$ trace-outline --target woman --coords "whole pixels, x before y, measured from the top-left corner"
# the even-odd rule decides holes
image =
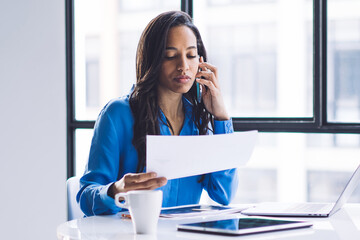
[[[217,77],[217,68],[206,62],[206,52],[198,29],[194,26],[190,17],[185,13],[178,11],[173,11],[161,14],[152,20],[145,29],[140,39],[137,51],[136,65],[137,75],[137,83],[129,96],[110,101],[102,110],[96,122],[86,172],[80,181],[81,185],[77,198],[83,212],[87,215],[114,214],[121,210],[114,204],[114,197],[116,193],[142,189],[153,189],[160,188],[163,192],[163,207],[198,203],[203,189],[207,191],[210,197],[217,202],[223,204],[228,204],[233,197],[237,187],[237,174],[235,169],[177,179],[169,180],[163,177],[157,177],[155,173],[145,173],[146,135],[199,135],[225,133],[233,132],[232,121],[226,112]],[[202,85],[203,93],[201,101],[197,99],[196,81]]]

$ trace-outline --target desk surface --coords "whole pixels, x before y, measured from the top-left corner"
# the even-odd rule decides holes
[[[159,219],[158,230],[157,235],[134,235],[131,220],[121,218],[120,215],[104,216],[95,216],[66,222],[58,226],[57,231],[58,239],[64,240],[67,239],[98,239],[151,240],[186,239],[224,239],[228,238],[235,239],[308,239],[318,240],[323,239],[330,240],[337,239],[345,240],[360,239],[360,204],[349,204],[329,218],[291,218],[293,219],[309,221],[313,222],[313,228],[290,230],[244,236],[224,236],[198,233],[182,232],[176,230],[176,225],[180,223],[196,222],[203,219],[196,218],[183,220],[177,220]],[[224,218],[224,216],[207,217],[205,220]],[[225,217],[229,218],[229,214]]]

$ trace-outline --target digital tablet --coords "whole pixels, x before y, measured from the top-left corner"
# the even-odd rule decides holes
[[[228,207],[230,206],[211,205],[195,204],[193,205],[188,205],[178,206],[174,207],[162,208],[160,215],[160,217],[165,218],[187,217],[210,215],[222,214],[231,213],[236,213],[240,212],[246,208]]]
[[[180,231],[187,231],[207,233],[227,235],[243,235],[276,231],[309,227],[311,227],[313,223],[302,221],[297,221],[283,220],[271,218],[255,217],[247,217],[243,218],[237,218],[204,222],[200,222],[187,224],[181,224],[176,227]]]

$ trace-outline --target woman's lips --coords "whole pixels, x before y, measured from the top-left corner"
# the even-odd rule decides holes
[[[181,75],[176,77],[175,76],[174,80],[179,83],[185,83],[189,82],[191,78],[189,76],[185,75]]]

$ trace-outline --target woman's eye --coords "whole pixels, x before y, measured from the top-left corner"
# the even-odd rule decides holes
[[[170,60],[177,58],[177,55],[172,55],[174,56],[165,56],[165,59]],[[192,59],[198,57],[195,55],[187,55],[187,58]]]

